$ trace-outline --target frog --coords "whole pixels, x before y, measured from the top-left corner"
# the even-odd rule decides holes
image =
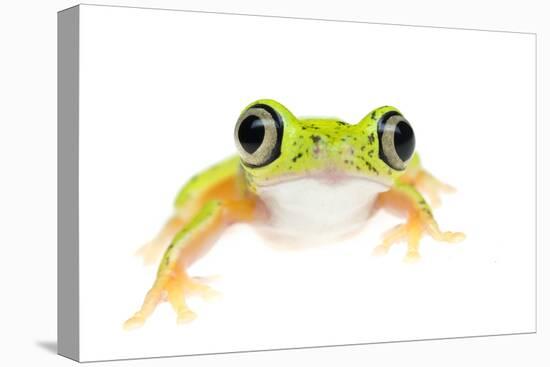
[[[150,264],[160,259],[156,276],[139,309],[124,324],[126,330],[142,326],[160,302],[168,301],[176,314],[178,323],[192,321],[197,315],[187,306],[186,297],[196,293],[208,299],[220,294],[199,278],[191,276],[187,269],[210,250],[226,228],[235,223],[247,223],[269,236],[297,243],[309,239],[313,241],[335,240],[357,232],[382,208],[397,214],[405,220],[387,230],[372,253],[379,255],[387,253],[398,242],[406,242],[405,261],[414,262],[420,259],[419,243],[424,235],[440,242],[453,243],[464,240],[465,233],[441,230],[432,208],[440,205],[442,193],[456,190],[437,178],[424,168],[416,150],[416,138],[411,124],[397,108],[390,106],[376,107],[355,124],[335,118],[298,118],[282,104],[272,99],[259,99],[246,106],[239,115],[234,130],[236,153],[190,178],[176,196],[171,215],[155,238],[137,252]]]

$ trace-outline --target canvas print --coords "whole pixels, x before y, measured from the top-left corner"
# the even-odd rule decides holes
[[[534,332],[535,323],[535,60],[533,36],[519,33],[479,31],[171,10],[82,5],[59,12],[59,123],[60,209],[59,280],[60,354],[82,361],[184,355]]]

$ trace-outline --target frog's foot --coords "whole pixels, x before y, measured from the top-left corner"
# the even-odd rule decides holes
[[[441,205],[441,197],[440,193],[451,193],[457,190],[453,187],[443,182],[438,179],[423,169],[413,180],[412,184],[419,190],[426,194],[430,202],[433,207],[437,207]]]
[[[435,220],[431,216],[420,213],[412,213],[409,217],[406,223],[397,225],[385,234],[382,243],[374,249],[373,254],[378,255],[386,254],[393,245],[404,239],[407,241],[407,252],[404,260],[407,262],[414,262],[420,260],[419,247],[420,239],[424,233],[429,234],[435,240],[444,242],[453,243],[461,241],[465,238],[464,234],[460,232],[441,231]]]
[[[150,265],[156,262],[160,256],[160,255],[166,248],[174,236],[180,229],[183,225],[184,221],[180,218],[175,216],[168,221],[157,236],[152,240],[141,247],[136,253],[136,255],[142,257],[145,264]]]
[[[392,245],[393,245],[405,238],[406,234],[406,224],[399,224],[394,227],[388,231],[383,235],[383,240],[381,244],[376,247],[373,251],[373,255],[379,256],[387,254]]]
[[[198,293],[206,299],[210,299],[216,296],[217,292],[213,290],[209,287],[188,276],[184,271],[177,271],[158,278],[153,286],[146,295],[140,310],[124,323],[124,329],[131,329],[142,326],[146,320],[153,312],[159,303],[166,300],[170,303],[177,315],[177,322],[182,323],[192,321],[196,316],[194,312],[188,307],[185,301],[185,295],[188,293]]]
[[[220,299],[222,294],[208,285],[203,281],[201,281],[202,277],[189,277],[183,285],[184,291],[186,291],[186,294],[190,294],[197,295],[207,301]]]

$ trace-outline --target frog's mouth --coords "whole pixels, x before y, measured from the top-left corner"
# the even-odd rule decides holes
[[[359,174],[350,174],[350,173],[337,170],[325,170],[312,174],[311,177],[327,185],[337,185],[344,184],[346,181],[351,179],[356,180],[364,180],[376,184],[376,183],[385,186],[390,186],[390,181],[381,179],[378,180],[371,176],[367,176]]]
[[[328,186],[337,186],[345,184],[351,180],[356,181],[356,180],[365,181],[365,183],[387,189],[391,188],[392,182],[391,178],[374,176],[368,176],[358,173],[357,174],[335,169],[325,169],[318,171],[314,171],[306,173],[294,174],[290,173],[274,178],[254,180],[258,188],[267,187],[303,180],[314,180],[321,184]]]

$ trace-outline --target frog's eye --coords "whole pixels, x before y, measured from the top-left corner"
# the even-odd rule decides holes
[[[404,170],[408,161],[413,156],[415,145],[415,139],[413,129],[406,119],[402,115],[396,111],[390,111],[385,114],[379,119],[378,124],[379,156],[387,165],[396,170]]]
[[[256,104],[247,109],[239,118],[235,127],[234,137],[237,148],[243,162],[252,167],[259,167],[264,166],[270,163],[280,156],[280,152],[283,132],[283,124],[279,115],[272,107],[264,104]]]

